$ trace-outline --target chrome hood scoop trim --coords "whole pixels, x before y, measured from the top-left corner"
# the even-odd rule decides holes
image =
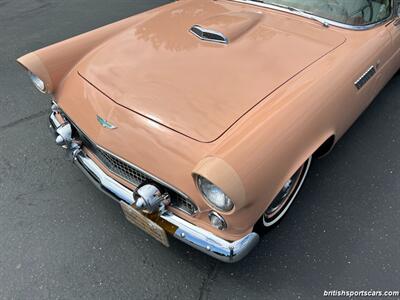
[[[223,34],[219,32],[209,29],[204,28],[200,25],[194,25],[190,30],[191,34],[192,33],[199,38],[206,41],[221,43],[228,44],[228,38]]]
[[[262,13],[259,13],[247,11],[240,11],[238,12],[233,12],[218,14],[207,18],[192,26],[189,31],[202,40],[219,43],[227,44],[237,39],[256,26],[262,17]]]

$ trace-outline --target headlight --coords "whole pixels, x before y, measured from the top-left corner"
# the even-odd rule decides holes
[[[46,87],[44,82],[36,75],[31,72],[29,72],[29,74],[30,78],[35,86],[40,92],[45,93],[46,93]]]
[[[197,185],[204,198],[214,207],[222,211],[227,212],[233,209],[234,205],[233,201],[219,188],[208,180],[201,176],[197,176]]]

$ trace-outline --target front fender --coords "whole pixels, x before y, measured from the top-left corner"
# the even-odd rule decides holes
[[[73,69],[75,65],[91,51],[109,39],[133,25],[146,19],[157,13],[163,7],[159,7],[148,11],[96,29],[46,47],[27,54],[17,59],[17,62],[40,78],[45,82],[47,92],[54,93],[62,80]]]

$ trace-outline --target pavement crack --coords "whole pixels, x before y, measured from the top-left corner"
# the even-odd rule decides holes
[[[40,117],[44,115],[48,112],[48,110],[44,110],[34,114],[24,117],[15,121],[13,121],[7,124],[0,126],[0,131],[2,131],[11,128],[20,124],[28,121],[33,120]]]
[[[208,299],[209,291],[209,285],[216,277],[218,273],[218,268],[220,264],[218,261],[211,266],[209,271],[208,272],[206,277],[204,278],[200,287],[200,293],[198,298],[199,300]]]

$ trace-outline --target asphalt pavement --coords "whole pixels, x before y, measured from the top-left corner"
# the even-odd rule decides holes
[[[79,170],[64,159],[63,151],[55,146],[47,128],[48,98],[35,91],[27,76],[15,62],[17,57],[39,48],[168,2],[161,0],[67,0],[0,0],[0,248],[0,298],[9,299],[279,299],[321,299],[325,290],[398,290],[400,286],[400,196],[400,75],[394,77],[372,104],[326,158],[314,162],[304,188],[284,220],[263,238],[257,248],[245,259],[237,264],[229,265],[218,262],[175,240],[171,240],[171,248],[165,248],[125,220],[118,205],[96,190]]]

